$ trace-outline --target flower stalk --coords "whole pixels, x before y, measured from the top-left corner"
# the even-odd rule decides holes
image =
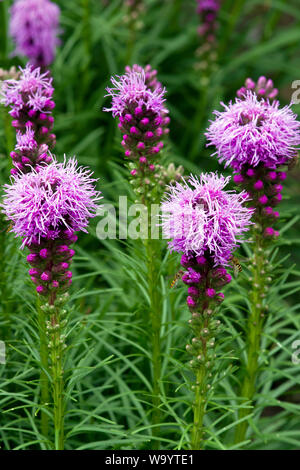
[[[242,88],[238,90],[235,102],[224,106],[224,112],[215,111],[216,119],[212,121],[206,134],[209,140],[209,145],[215,145],[219,162],[231,167],[235,171],[234,182],[247,192],[254,212],[253,247],[253,257],[251,261],[250,296],[250,310],[246,330],[246,359],[240,392],[242,404],[239,410],[239,423],[236,429],[235,443],[243,442],[246,436],[249,424],[247,419],[251,412],[249,408],[253,403],[256,390],[256,381],[259,370],[259,362],[261,351],[261,340],[267,308],[266,299],[268,285],[272,280],[268,271],[268,249],[279,236],[279,232],[274,227],[280,217],[277,208],[282,199],[282,184],[287,175],[285,171],[280,171],[283,166],[293,167],[297,160],[297,149],[300,143],[299,129],[300,124],[290,106],[280,107],[280,102],[276,99],[278,92],[271,79],[261,76],[256,83],[249,77]]]
[[[182,282],[188,286],[187,304],[192,316],[189,322],[194,336],[190,344],[186,346],[187,352],[193,356],[190,365],[195,375],[195,383],[192,387],[195,393],[195,400],[193,404],[193,423],[190,444],[191,449],[196,450],[202,449],[205,443],[204,420],[214,371],[213,367],[216,357],[214,349],[216,336],[220,327],[220,321],[215,319],[216,314],[220,304],[224,299],[224,294],[220,291],[222,287],[231,282],[231,276],[226,269],[243,233],[247,231],[253,211],[244,205],[248,198],[245,192],[238,194],[223,189],[229,183],[229,178],[212,174],[203,174],[198,178],[192,176],[188,179],[169,188],[170,192],[162,202],[162,224],[164,236],[170,239],[169,245],[170,249],[182,253],[181,264],[186,270],[182,275]]]
[[[90,218],[95,216],[97,208],[96,202],[101,198],[99,192],[95,190],[93,179],[89,170],[79,167],[75,159],[65,160],[63,164],[53,160],[51,164],[42,166],[27,173],[20,173],[13,177],[11,184],[4,185],[5,195],[2,206],[7,217],[12,223],[12,231],[23,239],[22,247],[30,249],[27,260],[30,265],[29,274],[36,287],[36,291],[41,297],[41,306],[38,310],[38,319],[40,338],[41,373],[40,378],[42,411],[41,426],[44,437],[48,437],[48,422],[46,411],[49,395],[48,371],[51,378],[54,428],[55,433],[54,446],[56,450],[64,450],[64,424],[65,404],[63,367],[64,363],[66,311],[63,307],[68,297],[68,290],[72,281],[72,271],[69,270],[75,251],[69,246],[77,241],[76,231],[85,231]]]
[[[65,317],[67,313],[63,306],[69,294],[65,294],[56,300],[51,295],[48,303],[43,305],[42,309],[46,314],[48,319],[46,323],[47,325],[48,347],[49,351],[51,383],[52,387],[53,412],[54,430],[54,446],[55,450],[64,450],[64,426],[65,404],[64,379],[64,352],[66,348],[64,331],[67,323]]]
[[[48,347],[47,339],[46,318],[45,313],[40,301],[40,297],[37,295],[37,304],[38,322],[40,345],[40,361],[41,365],[40,376],[40,398],[42,407],[41,410],[41,431],[44,438],[48,439],[49,431],[49,420],[46,408],[49,404],[50,391],[49,390],[49,381],[48,377],[49,369],[48,352],[47,345]]]
[[[168,125],[170,121],[167,110],[164,105],[165,100],[164,96],[165,90],[157,79],[157,72],[149,65],[143,68],[135,63],[132,67],[127,66],[123,76],[111,79],[113,87],[106,90],[112,98],[112,104],[110,108],[104,108],[104,111],[111,111],[114,117],[118,118],[118,126],[123,136],[121,141],[130,174],[130,182],[136,196],[136,201],[145,205],[147,209],[148,218],[148,231],[144,245],[146,253],[148,294],[149,298],[149,309],[147,318],[151,325],[152,375],[152,403],[153,407],[152,416],[152,434],[156,438],[153,444],[153,448],[159,448],[159,426],[161,422],[160,399],[161,364],[161,333],[162,303],[159,274],[161,266],[161,253],[160,240],[152,239],[151,228],[151,205],[159,203],[165,182],[170,178],[175,180],[180,178],[182,169],[171,165],[166,169],[157,163],[164,145],[163,138],[169,132]]]
[[[161,421],[160,403],[161,405],[160,394],[161,368],[161,327],[162,305],[160,289],[158,288],[159,284],[159,265],[161,258],[159,240],[153,240],[150,238],[145,241],[147,257],[148,295],[149,293],[150,305],[151,334],[152,354],[152,380],[153,384],[152,393],[153,412],[152,413],[153,435],[157,437],[160,433],[159,428]],[[156,441],[152,444],[154,448],[158,448],[160,442]]]
[[[246,346],[247,344],[246,357],[247,357],[245,366],[244,377],[241,387],[240,394],[246,407],[241,406],[238,416],[240,421],[236,428],[235,441],[237,443],[244,441],[249,426],[247,418],[253,411],[248,406],[252,404],[256,389],[256,381],[259,370],[259,360],[261,348],[261,340],[267,306],[262,304],[266,291],[267,285],[265,275],[265,268],[268,261],[260,243],[259,237],[256,237],[256,244],[254,252],[252,267],[252,273],[253,279],[251,297],[250,295],[251,309],[248,320],[246,334]],[[268,281],[272,280],[269,277]]]

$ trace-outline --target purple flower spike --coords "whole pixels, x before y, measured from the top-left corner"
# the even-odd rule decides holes
[[[214,265],[226,265],[232,253],[236,248],[244,233],[248,228],[253,211],[245,207],[244,203],[247,199],[244,191],[238,194],[231,191],[224,190],[230,179],[212,173],[210,174],[203,174],[198,178],[191,176],[188,180],[171,187],[162,204],[162,227],[165,238],[171,239],[169,246],[172,250],[183,253],[188,256],[202,256],[207,252]]]
[[[107,112],[112,112],[113,117],[118,118],[119,122],[118,126],[123,136],[121,143],[124,149],[125,157],[130,160],[128,164],[133,184],[139,189],[142,200],[151,199],[151,191],[148,186],[154,187],[160,179],[161,170],[154,174],[155,167],[152,162],[157,159],[164,146],[162,139],[169,131],[167,127],[170,121],[165,104],[165,90],[155,78],[157,73],[148,66],[144,69],[135,64],[132,68],[128,66],[124,75],[111,78],[113,88],[107,88],[108,96],[112,98],[111,108],[103,108]]]
[[[5,196],[2,206],[6,215],[13,223],[13,232],[18,236],[24,237],[23,245],[35,243],[39,244],[42,238],[53,240],[60,236],[62,230],[85,231],[90,217],[94,217],[97,209],[96,201],[100,200],[100,193],[94,190],[94,181],[91,177],[91,172],[78,166],[75,158],[60,164],[54,160],[50,165],[41,167],[38,172],[34,171],[23,175],[18,175],[10,185],[5,185]],[[47,256],[45,250],[39,254],[43,257]]]
[[[224,189],[230,178],[219,176],[215,173],[203,174],[198,178],[192,176],[175,186],[169,186],[169,191],[162,203],[162,226],[164,237],[170,239],[169,246],[172,251],[182,252],[181,265],[188,269],[182,275],[182,282],[188,286],[187,304],[192,314],[197,316],[189,322],[193,326],[193,321],[201,322],[200,318],[213,313],[212,307],[224,299],[223,294],[219,293],[220,288],[231,282],[231,277],[224,266],[229,265],[232,254],[242,239],[244,233],[249,229],[250,221],[253,211],[244,205],[248,198],[246,192],[236,193]]]
[[[225,162],[225,167],[230,166],[237,171],[241,171],[245,165],[255,167],[261,164],[268,168],[273,169],[280,165],[285,163],[294,156],[296,150],[300,143],[300,123],[296,120],[296,116],[289,107],[279,108],[279,102],[270,103],[264,100],[259,100],[255,94],[249,91],[244,100],[238,99],[228,105],[223,104],[225,109],[223,112],[215,111],[216,119],[212,121],[206,134],[210,144],[216,146],[219,163]]]
[[[5,186],[6,195],[2,205],[4,212],[13,223],[13,232],[18,236],[24,237],[22,247],[27,246],[30,251],[27,260],[32,267],[29,271],[32,281],[37,285],[36,290],[40,295],[49,296],[49,304],[53,303],[57,293],[66,291],[71,284],[72,273],[69,268],[75,251],[69,246],[77,240],[76,231],[85,231],[91,217],[95,217],[97,208],[96,202],[101,199],[100,193],[94,189],[95,180],[91,176],[91,172],[77,165],[75,158],[59,163],[54,160],[51,164],[40,167],[38,171],[33,169],[30,173],[17,175],[10,185]]]
[[[274,86],[273,81],[263,76],[260,76],[256,84],[251,78],[247,78],[245,82],[245,86],[244,86],[237,91],[237,96],[242,99],[246,97],[249,90],[254,91],[258,97],[262,97],[270,101],[274,100],[278,93],[278,90]]]
[[[14,118],[12,125],[16,128],[17,136],[17,144],[14,152],[11,153],[14,165],[18,171],[26,172],[31,171],[31,168],[37,168],[42,162],[48,163],[53,159],[48,151],[55,145],[56,138],[52,131],[54,120],[51,114],[54,103],[51,98],[54,90],[52,86],[52,80],[47,73],[41,73],[39,68],[34,69],[29,63],[24,69],[20,68],[20,76],[18,80],[14,79],[7,80],[3,82],[1,91],[0,100],[4,105],[11,108],[10,113]]]
[[[24,55],[28,57],[32,65],[37,66],[49,66],[54,60],[56,46],[59,44],[58,36],[59,30],[59,23],[60,9],[56,4],[48,0],[16,0],[11,10],[10,33],[16,44],[15,54]]]
[[[123,117],[127,114],[133,114],[136,107],[145,109],[145,111],[158,115],[163,111],[168,111],[163,107],[165,90],[166,89],[157,88],[152,91],[147,86],[145,82],[145,74],[143,69],[141,72],[131,72],[127,73],[122,76],[112,77],[111,81],[113,85],[113,88],[107,88],[108,96],[112,97],[112,108],[104,108],[104,111],[112,112],[113,117],[119,116]],[[134,108],[131,113],[130,108]]]

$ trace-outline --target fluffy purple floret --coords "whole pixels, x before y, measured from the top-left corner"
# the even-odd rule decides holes
[[[188,256],[200,256],[208,252],[216,265],[225,265],[242,238],[242,234],[248,230],[253,211],[247,208],[243,203],[248,199],[245,192],[238,193],[224,190],[229,181],[230,177],[219,176],[213,172],[209,174],[202,174],[199,178],[192,176],[180,183],[169,187],[169,191],[162,204],[162,225],[164,237],[172,240],[168,243],[171,251],[181,252]]]
[[[24,108],[28,107],[34,111],[43,111],[43,109],[47,104],[49,102],[54,90],[52,86],[52,79],[47,72],[45,73],[41,73],[40,68],[34,68],[28,63],[24,69],[20,68],[21,74],[18,80],[13,79],[4,81],[2,84],[1,90],[0,101],[6,106],[10,106],[12,109],[11,113],[14,113],[15,118],[17,113]]]
[[[25,133],[23,134],[19,131],[17,131],[17,135],[16,138],[17,140],[16,149],[22,151],[20,152],[27,151],[31,151],[37,147],[37,143],[35,139],[35,133],[31,128],[27,127]]]
[[[11,9],[10,33],[16,44],[15,54],[24,55],[28,57],[31,63],[35,66],[47,66],[53,62],[55,55],[55,49],[59,42],[58,38],[60,9],[56,4],[48,0],[16,0]]]
[[[13,225],[12,231],[18,236],[24,237],[23,244],[39,243],[41,238],[54,239],[58,237],[61,230],[86,231],[89,219],[96,215],[97,206],[96,202],[101,198],[99,192],[95,190],[94,184],[96,180],[91,177],[92,173],[88,170],[78,166],[76,159],[73,158],[61,164],[54,160],[51,164],[40,168],[38,172],[33,169],[30,173],[17,175],[11,184],[4,185],[5,195],[2,205],[4,212]]]
[[[145,106],[145,108],[160,115],[163,112],[169,112],[164,107],[165,98],[164,100],[165,89],[158,87],[154,90],[150,90],[145,81],[145,73],[143,69],[139,72],[133,71],[125,73],[124,75],[110,78],[113,85],[113,88],[107,88],[108,96],[112,96],[112,104],[111,108],[104,108],[104,111],[112,112],[113,117],[120,116],[128,106],[135,105],[141,107]]]
[[[218,151],[213,154],[218,156],[219,162],[225,162],[225,167],[230,166],[235,170],[240,171],[244,165],[256,166],[260,164],[273,169],[284,163],[295,154],[295,150],[300,143],[300,135],[299,131],[300,125],[290,107],[279,108],[278,101],[271,103],[257,97],[254,93],[248,92],[244,100],[236,99],[234,103],[230,102],[228,106],[222,103],[225,109],[223,112],[215,111],[216,119],[212,121],[206,134],[210,145],[214,145]]]

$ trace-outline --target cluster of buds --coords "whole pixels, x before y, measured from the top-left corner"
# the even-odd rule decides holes
[[[197,61],[194,68],[202,72],[201,82],[204,87],[208,84],[209,76],[211,73],[216,71],[217,67],[216,61],[217,57],[216,49],[215,45],[216,41],[216,32],[218,25],[217,20],[217,16],[220,6],[219,0],[198,0],[197,11],[201,23],[198,29],[199,36],[202,40],[202,43],[196,51]]]
[[[227,272],[226,268],[220,266],[214,267],[209,255],[192,257],[191,257],[182,254],[181,265],[188,270],[183,273],[182,280],[188,287],[187,305],[192,313],[199,310],[199,306],[203,306],[204,309],[208,308],[209,304],[214,306],[224,300],[224,294],[220,290],[222,287],[231,282],[231,275]]]
[[[184,173],[184,167],[180,165],[181,166],[175,167],[174,163],[170,163],[167,168],[161,165],[156,165],[155,175],[154,176],[158,184],[163,188],[164,188],[169,185],[175,184],[177,182],[181,180]]]
[[[123,135],[121,143],[125,151],[125,156],[129,161],[130,172],[135,189],[141,195],[149,194],[149,188],[151,184],[155,184],[155,176],[157,158],[164,145],[162,138],[169,132],[168,125],[170,121],[167,110],[164,106],[164,95],[165,91],[158,82],[156,87],[151,89],[146,82],[146,73],[150,78],[153,87],[153,78],[154,76],[149,66],[146,71],[135,64],[132,69],[128,68],[126,73],[117,80],[112,77],[113,88],[108,88],[107,91],[112,97],[112,107],[103,109],[106,111],[112,111],[113,117],[118,117],[119,123],[118,125]]]
[[[14,176],[19,172],[26,173],[39,166],[40,162],[49,163],[52,159],[48,152],[53,148],[56,142],[56,136],[52,132],[54,119],[51,113],[55,105],[52,97],[54,90],[52,86],[52,80],[47,73],[41,74],[39,68],[34,69],[28,64],[25,69],[20,69],[21,73],[18,79],[11,79],[3,82],[1,92],[2,97],[1,101],[7,106],[11,107],[10,114],[13,118],[12,125],[16,130],[17,134],[17,144],[15,150],[11,152],[14,168],[10,171]]]
[[[254,92],[258,97],[264,98],[270,101],[274,100],[278,94],[278,89],[275,88],[272,80],[262,76],[255,82],[250,78],[246,78],[245,85],[238,90],[237,93],[238,98],[243,99],[247,96],[247,92],[250,91]]]
[[[123,18],[125,23],[129,25],[132,29],[137,30],[138,30],[142,29],[144,25],[142,20],[141,19],[142,16],[145,12],[145,5],[143,0],[126,0],[124,1],[126,12],[126,13]]]
[[[279,213],[276,208],[283,198],[281,193],[283,188],[282,184],[288,174],[284,171],[279,171],[267,168],[263,166],[258,166],[254,168],[250,166],[245,166],[242,171],[234,175],[234,182],[237,184],[242,186],[248,193],[251,200],[249,204],[255,209],[254,218],[257,224],[259,224],[264,237],[268,239],[272,238],[276,238],[279,236],[279,232],[273,228],[273,224],[279,219]]]
[[[174,163],[170,163],[167,168],[159,164],[156,164],[153,173],[150,178],[146,177],[143,181],[143,184],[141,184],[140,178],[136,177],[135,166],[133,162],[129,162],[129,168],[133,176],[131,177],[130,182],[132,184],[134,191],[137,196],[145,195],[149,201],[155,203],[167,186],[172,185],[181,180],[185,169],[181,166],[175,167]]]
[[[194,370],[204,365],[207,369],[213,364],[213,360],[215,356],[214,351],[215,337],[220,327],[221,323],[219,320],[215,320],[214,315],[218,306],[224,299],[224,294],[219,290],[231,281],[231,276],[224,267],[214,267],[209,255],[203,256],[190,257],[183,255],[181,259],[181,264],[186,270],[182,276],[182,280],[188,287],[187,304],[192,315],[189,324],[193,331],[194,336],[190,344],[186,345],[186,350],[195,357],[189,363]]]
[[[77,236],[74,232],[65,230],[56,240],[41,239],[39,244],[32,243],[27,245],[31,253],[27,257],[28,263],[32,266],[29,270],[29,274],[33,282],[36,286],[36,291],[41,295],[48,296],[52,294],[55,296],[59,293],[65,292],[72,282],[72,273],[70,267],[75,251],[69,246],[77,240]]]
[[[64,307],[69,298],[69,295],[66,291],[65,293],[56,297],[52,304],[47,303],[41,304],[41,309],[44,313],[47,319],[46,322],[46,333],[48,337],[48,347],[56,349],[66,348],[65,342],[66,338],[63,333],[67,323],[66,317],[67,315],[67,311]],[[59,311],[59,319],[57,314]]]

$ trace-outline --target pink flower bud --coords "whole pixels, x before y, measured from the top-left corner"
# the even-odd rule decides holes
[[[254,185],[254,189],[259,190],[261,190],[264,186],[263,181],[259,180],[255,182]]]
[[[209,289],[206,289],[206,294],[209,298],[213,298],[216,294],[216,293],[215,289],[211,288],[207,288]]]
[[[28,272],[30,276],[34,276],[39,274],[38,270],[34,268],[30,268]]]
[[[249,168],[246,173],[248,175],[246,176],[253,177],[255,176],[255,170],[254,170],[250,168]]]
[[[46,272],[43,272],[40,277],[41,279],[41,280],[45,281],[49,281],[51,277],[50,273]]]
[[[45,248],[43,249],[41,249],[39,253],[40,257],[44,259],[48,259],[47,258],[49,255],[49,251]]]
[[[149,118],[144,118],[140,121],[143,126],[147,126],[148,125],[150,121],[149,122]]]
[[[38,255],[34,253],[30,253],[27,257],[27,261],[31,264],[37,262],[38,260]]]
[[[190,286],[189,288],[188,286],[188,294],[195,297],[198,297],[200,293],[198,288],[194,286]]]
[[[275,171],[270,171],[267,176],[268,176],[268,178],[272,181],[276,180],[277,179],[277,175]]]
[[[261,203],[259,204],[262,204],[263,205],[267,203],[268,201],[268,197],[266,195],[264,195],[262,196],[257,200]]]
[[[145,134],[145,138],[150,139],[154,137],[154,135],[152,131],[147,131]]]
[[[286,179],[287,175],[287,173],[285,172],[279,172],[277,173],[279,180],[280,180],[282,181]]]
[[[273,228],[271,227],[267,227],[264,232],[264,237],[271,237],[273,236],[275,232]]]
[[[236,184],[239,184],[243,182],[244,181],[244,177],[240,174],[235,174],[237,175],[234,175],[233,179]]]
[[[190,296],[188,296],[187,299],[187,305],[191,308],[195,308],[197,304],[197,302]]]

